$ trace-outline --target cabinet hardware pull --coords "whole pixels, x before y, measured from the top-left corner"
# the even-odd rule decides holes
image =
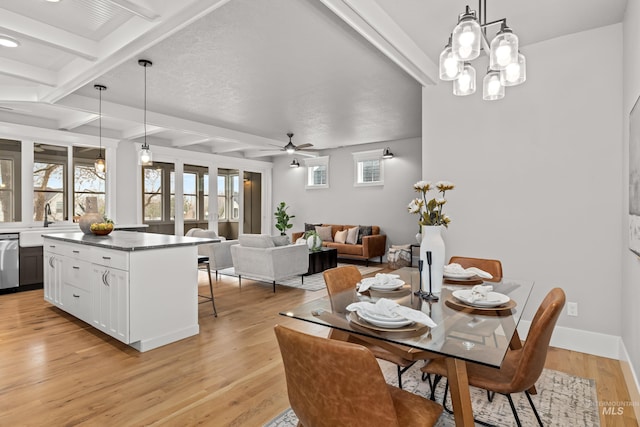
[[[53,261],[54,257],[52,255],[49,259],[49,263],[50,267],[55,268],[54,264],[53,266]]]
[[[53,245],[49,245],[50,248],[54,248],[57,246]]]
[[[112,257],[105,256],[101,257],[105,260],[110,260],[111,258]]]
[[[72,252],[76,254],[80,253],[80,251],[78,250],[73,250]]]
[[[71,268],[78,270],[81,268],[78,266],[74,266]]]
[[[73,297],[78,298],[81,296],[79,295],[73,294]]]
[[[102,278],[103,282],[106,286],[110,286],[110,284],[108,282],[108,275],[109,271],[107,270],[103,273]]]

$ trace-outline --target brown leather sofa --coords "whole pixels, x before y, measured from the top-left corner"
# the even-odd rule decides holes
[[[338,257],[343,258],[365,260],[368,266],[369,259],[379,256],[381,264],[386,251],[386,235],[380,234],[380,226],[371,226],[372,230],[372,235],[362,236],[361,244],[354,244],[338,243],[331,241],[323,241],[323,246],[337,249],[338,253]],[[333,240],[335,240],[335,236],[336,232],[359,226],[349,225],[323,224],[321,226],[331,226],[331,235]],[[295,232],[291,234],[293,243],[299,238],[303,236],[305,232]]]

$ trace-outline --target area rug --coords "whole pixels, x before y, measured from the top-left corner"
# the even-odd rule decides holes
[[[294,276],[277,282],[277,285],[281,285],[311,291],[317,291],[325,288],[325,284],[322,273],[304,276],[304,282],[303,284],[300,276]],[[363,276],[377,271],[382,269],[380,267],[355,265]],[[234,273],[234,268],[226,268],[228,269],[219,270],[217,273],[236,277],[238,276]],[[338,263],[338,267],[353,264],[348,264]],[[246,276],[247,278],[251,278],[250,276]]]
[[[531,397],[545,426],[565,427],[570,426],[600,426],[599,419],[595,380],[576,377],[557,371],[545,369],[536,385],[538,394]],[[496,394],[492,402],[487,401],[486,392],[472,387],[471,397],[475,418],[499,426],[516,426],[515,420],[506,397]],[[422,381],[420,368],[423,364],[419,362],[402,375],[404,389],[428,398],[430,393],[428,382]],[[539,426],[523,392],[512,395],[523,426],[532,427]],[[264,426],[267,427],[295,427],[298,420],[293,411],[289,408]],[[395,365],[385,362],[380,363],[388,383],[397,386],[397,374]],[[452,415],[444,411],[435,427],[454,427],[455,423]],[[444,390],[444,380],[436,389],[436,400],[441,403]],[[451,409],[450,394],[446,406]]]

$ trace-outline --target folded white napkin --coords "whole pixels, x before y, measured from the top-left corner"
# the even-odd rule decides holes
[[[460,264],[456,263],[452,263],[444,266],[444,272],[450,274],[455,274],[472,273],[482,278],[487,279],[491,279],[494,277],[489,273],[487,272],[475,267],[471,267],[464,269]]]
[[[373,285],[385,285],[393,283],[393,281],[399,278],[400,275],[394,274],[377,273],[375,277],[367,278],[362,279],[358,286],[358,291],[363,292],[369,289]]]
[[[436,327],[437,325],[429,316],[422,312],[398,304],[391,300],[384,298],[380,298],[376,303],[364,302],[359,302],[350,304],[345,308],[349,311],[363,311],[369,314],[386,316],[390,318],[396,318],[400,317],[432,327]]]
[[[487,296],[489,292],[493,291],[493,285],[476,285],[471,289],[471,293],[468,299],[469,302],[483,301],[487,299]]]

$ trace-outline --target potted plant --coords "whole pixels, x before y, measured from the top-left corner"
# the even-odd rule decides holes
[[[286,236],[286,230],[293,228],[293,224],[289,222],[292,218],[295,218],[295,215],[289,215],[286,211],[288,207],[285,202],[281,202],[278,206],[274,215],[275,215],[276,219],[276,223],[275,227],[280,231],[281,236]]]

